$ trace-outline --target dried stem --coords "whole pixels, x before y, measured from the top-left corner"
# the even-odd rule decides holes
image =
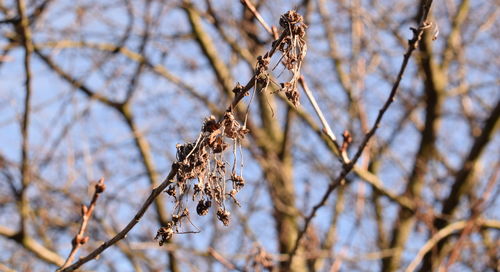
[[[417,255],[406,269],[405,272],[413,272],[417,267],[420,263],[423,258],[431,249],[435,247],[438,242],[455,232],[465,228],[468,224],[468,221],[461,221],[450,224],[438,232],[428,241],[425,244],[419,251]],[[500,229],[500,221],[496,220],[478,220],[477,225],[481,227],[487,228]]]
[[[254,74],[253,76],[243,88],[242,90],[237,93],[236,94],[231,104],[227,109],[227,111],[232,111],[241,100],[242,98],[246,96],[248,91],[255,85],[256,79],[256,75]],[[285,29],[278,39],[273,43],[273,46],[270,51],[269,51],[265,54],[263,58],[271,58],[274,54],[279,46],[283,40],[289,33],[288,29]]]

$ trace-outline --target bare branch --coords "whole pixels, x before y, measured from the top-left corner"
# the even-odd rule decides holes
[[[404,57],[396,80],[393,85],[390,93],[386,101],[380,110],[374,124],[369,132],[365,136],[355,155],[349,164],[344,165],[343,169],[338,178],[331,182],[320,200],[313,208],[309,215],[305,219],[304,227],[297,237],[294,248],[289,256],[288,265],[291,265],[300,243],[310,224],[319,209],[324,206],[330,195],[342,182],[349,172],[351,171],[364,150],[368,142],[377,130],[382,119],[385,113],[394,100],[398,90],[398,88],[411,56],[412,52],[417,48],[418,44],[422,37],[424,30],[428,28],[429,24],[426,20],[433,0],[429,0],[422,5],[423,14],[418,29],[412,29],[413,33],[413,38],[409,41],[409,45]]]
[[[274,32],[273,31],[265,21],[253,4],[249,1],[251,0],[240,0],[242,4],[248,8],[259,22],[270,35],[274,36]]]
[[[152,190],[149,196],[131,221],[119,233],[90,253],[73,264],[61,270],[62,272],[73,271],[82,265],[97,257],[101,253],[109,247],[126,237],[126,236],[140,220],[149,207],[162,192],[172,183],[174,178],[177,174],[179,169],[179,164],[176,162],[172,164],[170,172],[162,183]],[[246,96],[248,92],[254,85],[256,80],[255,79],[257,74],[254,75],[245,86],[237,85],[233,91],[235,95],[233,100],[227,108],[226,112],[231,112],[242,99]],[[285,28],[278,40],[274,41],[271,49],[263,57],[259,57],[259,62],[263,62],[263,60],[270,59],[276,51],[285,37],[290,34],[288,29]],[[258,70],[254,72],[258,74]],[[223,118],[220,122],[224,122]],[[263,66],[267,69],[266,65]]]
[[[63,269],[69,265],[73,260],[76,254],[80,247],[84,245],[89,239],[89,237],[84,235],[85,232],[96,205],[97,200],[99,196],[105,189],[104,178],[101,178],[95,186],[95,190],[93,196],[89,205],[88,206],[82,205],[82,218],[78,233],[75,236],[72,241],[72,248],[66,260],[59,270]]]
[[[454,223],[450,224],[443,228],[439,231],[429,240],[425,244],[419,251],[417,255],[406,269],[405,272],[413,272],[417,267],[420,263],[423,258],[431,249],[435,247],[435,245],[443,239],[449,236],[455,232],[460,230],[466,227],[469,221],[459,221]],[[496,220],[478,220],[477,224],[481,227],[486,228],[500,229],[500,221]]]
[[[177,165],[173,164],[169,174],[168,174],[166,179],[157,187],[153,189],[149,196],[138,211],[130,222],[117,234],[112,238],[104,243],[85,257],[81,258],[73,264],[61,270],[61,272],[74,271],[82,265],[93,259],[97,258],[99,254],[125,237],[135,226],[140,220],[149,207],[160,194],[165,190],[168,185],[170,185],[177,172]]]

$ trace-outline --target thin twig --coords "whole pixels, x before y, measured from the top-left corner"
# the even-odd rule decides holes
[[[353,158],[354,163],[358,160],[365,148],[371,138],[379,127],[382,119],[385,113],[394,100],[398,90],[399,85],[401,81],[412,53],[418,46],[420,40],[421,40],[424,30],[429,28],[431,24],[427,22],[427,17],[433,0],[428,0],[422,7],[424,11],[418,27],[418,29],[410,28],[413,32],[413,38],[409,41],[409,45],[404,57],[401,67],[396,80],[392,88],[389,96],[382,108],[381,108],[374,124],[368,133],[366,134],[364,139],[358,150]]]
[[[233,270],[242,271],[236,267],[233,263],[229,261],[223,256],[214,249],[215,248],[209,247],[208,252],[212,257],[225,267],[230,270],[235,271]]]
[[[167,177],[160,185],[153,189],[149,196],[138,211],[131,221],[117,234],[112,238],[104,243],[96,249],[86,256],[82,258],[70,266],[65,268],[60,271],[62,272],[73,271],[78,268],[82,265],[95,258],[101,253],[109,247],[126,237],[128,233],[140,220],[149,207],[154,201],[171,183],[177,172],[178,166],[174,163]]]
[[[495,185],[500,171],[500,162],[497,162],[494,168],[496,170],[490,178],[482,195],[473,203],[471,208],[472,214],[467,225],[462,232],[449,257],[445,267],[445,271],[448,271],[450,266],[454,263],[460,254],[462,250],[461,250],[465,242],[466,237],[470,235],[476,225],[476,221],[483,212],[486,207],[485,203],[487,202],[491,195],[494,190]]]
[[[271,28],[265,21],[253,4],[248,0],[240,0],[242,4],[246,6],[252,13],[259,22],[269,34],[274,35],[272,30]]]
[[[84,245],[89,239],[89,237],[84,235],[85,232],[96,205],[97,200],[99,196],[105,190],[104,179],[105,178],[101,178],[95,186],[95,190],[89,206],[82,205],[82,219],[80,227],[78,232],[75,236],[72,241],[72,249],[66,260],[60,269],[63,269],[69,265],[73,260],[76,254],[80,247]]]
[[[319,118],[324,130],[323,129],[324,132],[327,136],[334,144],[336,150],[335,151],[336,153],[337,151],[340,156],[340,148],[337,142],[336,136],[334,134],[323,113],[319,107],[316,100],[304,79],[303,76],[300,76],[299,81],[303,89],[315,112]],[[344,161],[344,163],[348,163],[348,161]]]
[[[378,128],[385,113],[394,100],[398,90],[398,88],[409,61],[413,52],[417,48],[425,29],[429,28],[430,24],[426,21],[433,0],[429,0],[422,5],[423,13],[418,29],[411,28],[413,32],[413,38],[409,40],[409,45],[404,57],[396,80],[393,85],[390,93],[386,101],[380,111],[373,126],[366,135],[350,163],[346,164],[337,179],[330,183],[319,203],[314,206],[310,214],[306,217],[303,229],[298,235],[293,248],[289,256],[288,266],[291,266],[293,259],[297,252],[300,243],[313,219],[320,208],[324,206],[330,195],[344,179],[350,171],[351,171],[364,150],[368,142],[375,133]]]
[[[466,227],[469,221],[461,221],[450,224],[438,232],[428,241],[424,245],[419,251],[416,256],[404,272],[413,272],[417,267],[420,263],[423,258],[438,242],[452,234],[454,232],[462,229]],[[496,220],[478,220],[477,225],[481,227],[500,229],[500,221]]]

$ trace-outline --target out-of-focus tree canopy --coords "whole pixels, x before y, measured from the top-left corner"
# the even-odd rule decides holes
[[[117,243],[84,261],[83,270],[112,271],[495,271],[499,270],[500,94],[499,15],[496,1],[447,0],[443,1],[343,0],[268,1],[264,0],[103,0],[2,0],[0,4],[0,271],[51,271],[78,261],[115,236]],[[397,78],[405,58],[409,61],[402,78]],[[126,237],[117,236],[132,221]]]

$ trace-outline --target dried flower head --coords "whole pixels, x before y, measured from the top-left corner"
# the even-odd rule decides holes
[[[208,214],[208,211],[211,206],[211,201],[207,200],[200,200],[197,205],[196,210],[198,215],[203,216]]]
[[[175,198],[176,196],[176,192],[175,187],[174,185],[170,185],[165,192],[169,195]]]
[[[231,175],[231,179],[233,183],[233,188],[237,190],[235,191],[238,191],[245,186],[245,181],[243,177],[234,173]]]
[[[228,180],[233,180],[233,188],[230,193],[226,193],[226,183],[228,178],[226,173],[227,163],[223,156],[229,145],[226,141],[230,139],[234,144],[233,155],[236,151],[235,147],[248,132],[236,119],[230,110],[225,113],[222,120],[218,122],[214,116],[205,117],[199,136],[196,141],[177,145],[176,164],[178,170],[175,177],[175,182],[167,188],[166,193],[174,198],[176,211],[172,216],[172,221],[158,232],[157,239],[161,238],[160,243],[162,244],[178,231],[186,217],[189,221],[189,210],[181,200],[188,192],[192,201],[197,201],[196,213],[201,216],[207,215],[213,201],[217,207],[217,216],[224,225],[229,225],[230,213],[224,208],[224,203],[229,196],[239,205],[235,195],[245,185],[242,177],[234,173],[235,157],[231,178]],[[263,64],[267,65],[266,60],[262,59]]]
[[[223,123],[224,127],[224,135],[229,138],[235,140],[240,140],[244,138],[245,136],[249,131],[249,130],[241,126],[238,121],[235,120],[234,116],[231,111],[226,111],[224,115]]]
[[[237,191],[236,189],[232,189],[228,194],[233,200],[235,204],[239,207],[241,207],[241,205],[237,199],[236,197]]]
[[[281,16],[280,20],[280,24],[288,35],[284,37],[278,47],[278,50],[282,52],[283,56],[281,61],[284,67],[292,73],[292,78],[287,82],[281,84],[281,91],[284,91],[287,98],[294,106],[298,106],[300,94],[297,90],[297,82],[300,76],[300,71],[302,63],[307,51],[307,47],[305,39],[306,30],[307,26],[303,22],[302,16],[295,11],[291,10]]]
[[[217,130],[220,126],[213,115],[209,116],[210,117],[205,118],[202,129],[202,132],[207,132],[211,133]]]
[[[162,227],[158,230],[156,235],[154,239],[157,240],[159,239],[159,246],[161,246],[169,240],[171,239],[174,233],[173,226],[174,225],[172,222],[168,222],[166,226]]]
[[[294,10],[291,10],[286,13],[282,15],[281,15],[279,23],[281,27],[285,28],[285,29],[295,24],[301,23],[303,20],[302,16],[299,14]]]
[[[228,226],[230,221],[230,212],[222,208],[219,208],[217,211],[217,216],[220,221],[226,226]]]

